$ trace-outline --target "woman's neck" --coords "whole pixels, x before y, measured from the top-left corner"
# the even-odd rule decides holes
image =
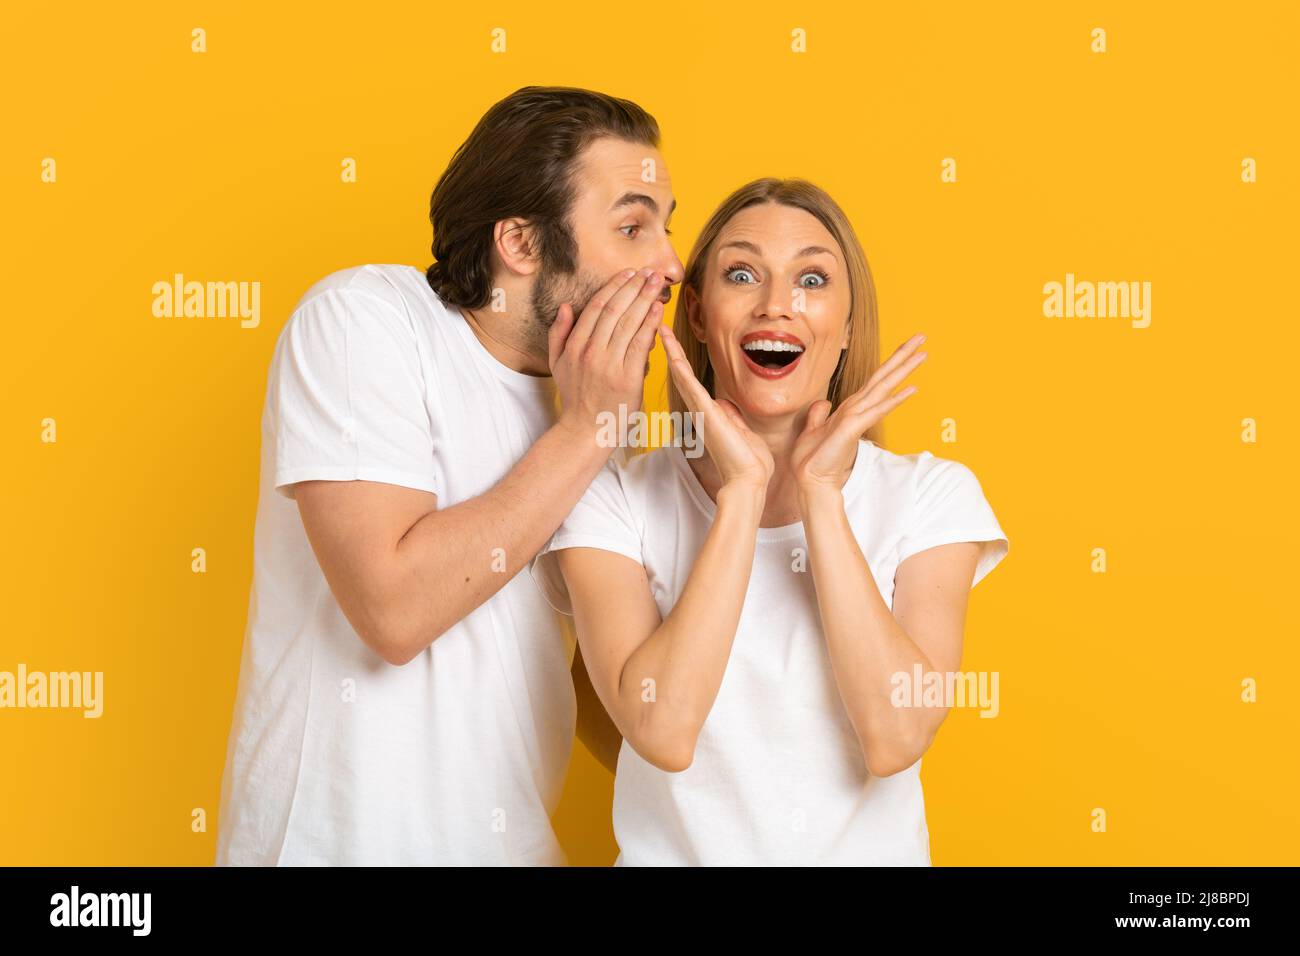
[[[778,527],[798,522],[801,518],[797,490],[790,465],[794,445],[802,430],[807,413],[807,409],[787,418],[756,421],[746,420],[748,428],[767,445],[774,462],[774,470],[768,485],[760,526],[765,528]],[[706,455],[688,460],[701,485],[715,503],[721,486],[721,478],[706,449]]]

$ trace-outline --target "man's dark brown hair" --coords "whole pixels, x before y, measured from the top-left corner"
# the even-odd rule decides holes
[[[577,88],[531,86],[519,89],[491,107],[453,157],[432,193],[430,208],[435,263],[426,270],[431,288],[448,304],[472,309],[485,306],[491,296],[493,231],[496,222],[508,218],[526,219],[534,228],[542,268],[570,274],[576,266],[576,244],[567,221],[574,191],[573,176],[576,157],[593,140],[606,135],[658,147],[660,130],[654,118],[631,101]]]

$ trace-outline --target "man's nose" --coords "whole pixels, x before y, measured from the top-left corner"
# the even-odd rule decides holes
[[[670,243],[665,239],[662,249],[651,266],[665,275],[667,285],[673,285],[681,282],[684,276],[684,266],[676,254]]]

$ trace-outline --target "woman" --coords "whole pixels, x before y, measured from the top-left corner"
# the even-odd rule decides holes
[[[613,823],[622,865],[930,865],[919,763],[947,712],[946,706],[895,706],[916,672],[958,670],[968,591],[1006,555],[1009,544],[970,469],[926,452],[902,457],[870,441],[883,417],[916,390],[893,392],[925,358],[916,335],[878,368],[874,289],[866,259],[845,215],[827,194],[805,181],[764,179],[743,187],[726,200],[706,225],[687,264],[673,330],[660,329],[671,370],[671,409],[701,413],[705,455],[688,459],[678,446],[610,462],[539,558],[534,572],[557,606],[567,609],[554,563],[563,574],[584,662],[598,695],[624,738],[616,773]]]

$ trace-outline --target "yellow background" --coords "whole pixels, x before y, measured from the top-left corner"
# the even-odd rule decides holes
[[[708,212],[732,188],[758,175],[802,175],[827,187],[854,219],[876,276],[886,348],[921,330],[930,335],[918,393],[886,422],[886,447],[959,459],[973,468],[1011,541],[1010,556],[972,595],[964,668],[1000,672],[1001,716],[954,710],[923,766],[935,864],[1296,864],[1297,856],[1296,397],[1296,4],[869,4],[301,4],[160,2],[148,4],[21,4],[7,10],[0,59],[6,106],[0,168],[5,230],[3,575],[6,601],[0,669],[104,670],[105,715],[96,722],[75,711],[0,710],[0,864],[210,864],[214,854],[219,787],[248,601],[261,410],[270,351],[295,302],[313,281],[336,269],[373,261],[428,265],[427,195],[451,153],[490,104],[522,84],[586,85],[637,100],[659,119],[679,208],[673,224],[682,258]],[[610,779],[579,746],[557,823],[573,863],[611,862]],[[153,318],[151,285],[179,271],[189,279],[262,282],[262,322]],[[1152,322],[1044,318],[1042,286],[1070,272],[1081,279],[1152,282]],[[662,355],[657,352],[649,394],[662,404]],[[940,183],[942,158],[957,159],[958,183]],[[357,159],[359,182],[340,182],[343,158]],[[40,442],[43,418],[57,419],[58,443]],[[1090,51],[1092,28],[1107,29],[1108,52]],[[1245,156],[1258,160],[1258,183],[1240,181]],[[190,52],[192,28],[207,30],[207,53]],[[192,548],[207,549],[207,573],[191,572]],[[1106,548],[1108,572],[1091,572],[1092,548]],[[807,30],[807,53],[790,52],[793,28]],[[57,183],[40,182],[43,158],[57,160]],[[1240,701],[1244,678],[1258,681],[1258,703]],[[507,52],[490,52],[492,28],[506,29]],[[1245,417],[1258,421],[1258,443],[1240,440]],[[191,832],[192,809],[207,809],[207,832]],[[958,442],[941,441],[943,419],[957,420]],[[1093,808],[1107,811],[1107,832],[1091,831]]]

